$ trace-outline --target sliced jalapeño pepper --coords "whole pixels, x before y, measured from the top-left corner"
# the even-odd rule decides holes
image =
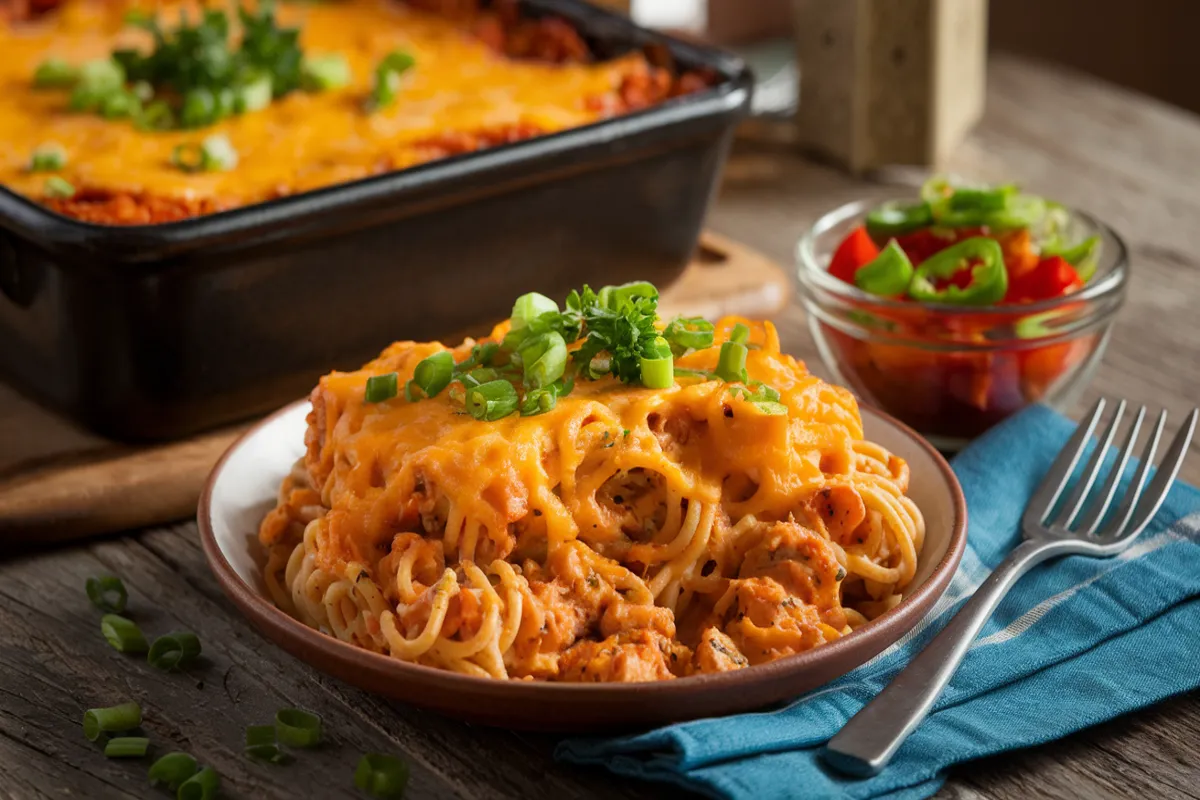
[[[1007,276],[1002,249],[996,240],[984,237],[974,237],[958,243],[930,257],[918,266],[909,287],[909,295],[916,300],[959,305],[990,305],[1003,299],[1007,289]],[[965,287],[954,283],[948,283],[964,272],[969,273],[970,281]],[[939,288],[938,280],[949,285]]]
[[[907,290],[915,272],[908,256],[893,238],[875,259],[859,268],[854,275],[854,282],[857,287],[870,294],[893,297],[903,295]]]
[[[889,238],[914,231],[932,224],[933,218],[929,204],[924,202],[908,204],[890,200],[869,212],[866,218],[866,227],[873,240],[882,242]]]
[[[1060,245],[1050,245],[1042,247],[1042,256],[1049,256],[1058,255],[1074,267],[1080,278],[1086,283],[1094,275],[1097,265],[1097,257],[1100,241],[1098,236],[1093,235],[1070,247],[1064,247]]]

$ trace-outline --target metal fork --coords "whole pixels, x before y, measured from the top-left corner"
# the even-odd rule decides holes
[[[1023,540],[983,583],[951,621],[876,698],[859,711],[827,744],[822,755],[827,764],[842,772],[861,777],[873,776],[885,767],[907,737],[927,715],[993,611],[1017,580],[1034,566],[1052,557],[1075,554],[1109,558],[1127,549],[1159,509],[1183,461],[1195,429],[1200,409],[1193,409],[1178,432],[1148,488],[1143,490],[1166,420],[1166,411],[1161,411],[1126,494],[1106,525],[1100,529],[1117,491],[1120,480],[1136,444],[1147,411],[1144,406],[1138,409],[1110,472],[1098,492],[1093,490],[1127,405],[1121,399],[1080,477],[1060,507],[1059,503],[1105,409],[1105,399],[1100,399],[1060,452],[1027,507],[1022,519]]]

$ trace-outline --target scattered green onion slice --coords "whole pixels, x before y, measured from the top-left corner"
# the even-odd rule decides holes
[[[739,344],[746,345],[749,340],[749,336],[750,332],[748,327],[741,323],[736,323],[731,330],[729,337],[729,341]]]
[[[69,182],[57,175],[48,177],[44,186],[44,192],[46,196],[50,198],[65,199],[72,198],[75,194],[75,187]]]
[[[79,79],[81,71],[62,58],[49,58],[41,63],[36,69],[34,74],[33,83],[36,88],[71,88]]]
[[[730,340],[723,343],[719,355],[717,367],[715,371],[716,376],[727,382],[746,381],[746,372],[745,365],[748,349],[745,344]]]
[[[294,708],[285,708],[277,712],[275,726],[278,741],[291,747],[307,748],[316,746],[321,741],[321,718],[314,713]]]
[[[632,302],[635,297],[642,297],[657,301],[659,294],[657,288],[651,283],[644,281],[638,281],[615,286],[607,286],[602,288],[598,294],[598,300],[600,305],[614,311],[619,310],[626,302]]]
[[[141,107],[141,101],[132,91],[120,90],[104,95],[99,104],[99,111],[102,116],[108,119],[135,117],[139,114]]]
[[[360,760],[355,771],[355,786],[373,797],[388,800],[402,797],[408,780],[409,769],[405,762],[393,756],[378,754],[366,754]]]
[[[85,712],[83,719],[83,730],[89,741],[97,741],[103,734],[124,731],[136,728],[141,724],[142,714],[140,706],[132,701],[112,707],[90,709]]]
[[[441,351],[423,359],[415,368],[412,383],[428,398],[434,397],[449,385],[452,380],[455,365],[452,354],[448,351]],[[409,392],[406,385],[406,397]]]
[[[180,107],[179,120],[182,127],[187,128],[197,128],[209,125],[217,121],[217,101],[212,91],[206,88],[198,88],[185,93]]]
[[[175,113],[168,104],[160,99],[146,104],[135,117],[134,122],[136,127],[141,130],[167,130],[175,127]]]
[[[150,740],[144,737],[117,737],[111,739],[106,743],[104,752],[106,757],[111,758],[144,757],[148,752]]]
[[[257,74],[250,80],[235,89],[233,93],[233,110],[238,113],[251,112],[262,110],[270,104],[273,97],[273,82],[270,76],[264,73]]]
[[[675,317],[666,326],[662,335],[668,342],[674,355],[678,357],[690,350],[701,350],[712,346],[714,337],[712,323],[700,317],[693,318]]]
[[[78,84],[96,91],[114,91],[122,89],[125,80],[125,73],[121,65],[111,58],[91,60],[83,63],[79,70]]]
[[[32,153],[29,165],[30,172],[63,170],[67,163],[67,153],[59,144],[50,143],[37,147]]]
[[[399,90],[401,75],[415,65],[415,59],[407,53],[402,51],[393,51],[383,58],[377,66],[375,71],[373,87],[368,102],[368,108],[373,111],[381,109],[393,103]]]
[[[301,76],[302,84],[308,91],[321,91],[342,88],[349,84],[351,79],[350,67],[345,57],[339,54],[328,54],[317,56],[310,56],[303,61],[301,67]]]
[[[372,376],[367,379],[364,398],[366,402],[375,403],[383,402],[395,397],[398,393],[398,373],[393,372]]]
[[[660,336],[654,339],[651,345],[647,350],[647,355],[639,357],[639,364],[641,371],[641,382],[647,387],[653,389],[664,389],[674,385],[674,368],[673,357],[668,341],[664,337]]]
[[[247,727],[245,737],[246,743],[245,754],[251,758],[277,764],[287,763],[291,758],[276,745],[276,727],[272,725],[252,725]]]
[[[197,636],[193,633],[185,631],[179,631],[157,637],[149,648],[147,660],[150,665],[163,670],[170,670],[185,667],[197,658],[201,652],[201,645]]]
[[[178,789],[177,800],[210,800],[216,796],[220,781],[217,773],[209,767],[205,767],[181,783]]]
[[[245,735],[245,742],[248,747],[271,744],[273,746],[276,742],[276,729],[274,725],[251,725],[246,728]]]
[[[147,642],[139,627],[129,619],[115,614],[105,614],[101,620],[101,631],[105,638],[112,647],[122,653],[139,654],[147,651]]]
[[[194,775],[199,769],[197,762],[191,755],[181,752],[171,752],[157,759],[149,768],[148,777],[152,786],[163,784],[173,791],[177,790],[181,784]]]
[[[238,160],[238,154],[227,137],[219,133],[207,137],[200,143],[190,142],[177,145],[172,154],[171,161],[173,165],[187,172],[229,171],[236,167]]]
[[[705,381],[716,379],[718,376],[714,373],[702,370],[698,370],[678,367],[674,367],[674,373],[676,377],[700,379]]]
[[[566,343],[562,335],[553,331],[531,337],[523,343],[518,351],[523,367],[525,385],[531,388],[542,388],[561,378],[565,372],[568,356]]]
[[[86,584],[86,591],[90,601],[98,608],[106,612],[119,614],[125,610],[128,598],[127,590],[120,579],[114,576],[88,577]]]
[[[511,315],[511,330],[519,330],[527,326],[531,321],[547,313],[558,313],[559,309],[557,303],[550,298],[536,292],[532,292],[519,296],[514,304]]]
[[[476,420],[494,421],[508,416],[518,410],[519,400],[516,390],[509,381],[501,379],[482,384],[466,392],[466,409]]]

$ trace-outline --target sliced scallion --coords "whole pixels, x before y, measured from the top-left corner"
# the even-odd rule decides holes
[[[552,299],[535,291],[519,296],[514,304],[511,315],[511,330],[519,330],[525,327],[533,320],[545,314],[552,313],[558,313],[559,309],[557,303]]]
[[[395,397],[398,392],[398,374],[394,372],[371,376],[366,381],[364,398],[365,402],[374,403],[383,402]]]
[[[509,381],[501,379],[479,385],[466,392],[466,409],[475,419],[489,421],[499,420],[517,411],[519,406],[519,398],[515,388]]]
[[[674,371],[673,354],[667,341],[664,337],[660,336],[655,338],[647,350],[646,355],[639,357],[639,365],[641,369],[641,381],[647,388],[656,389],[664,389],[674,385]]]
[[[366,754],[360,760],[355,771],[355,786],[373,797],[383,800],[391,800],[402,797],[408,780],[409,769],[405,762],[393,756],[378,754]]]
[[[714,337],[712,323],[702,318],[693,318],[675,317],[666,326],[662,334],[670,346],[674,355],[680,356],[690,350],[701,350],[712,346]]]
[[[525,385],[530,388],[542,388],[561,378],[565,372],[568,356],[566,343],[562,335],[553,330],[530,338],[523,343],[518,351],[523,367]]]
[[[183,98],[179,114],[179,120],[182,127],[187,128],[197,128],[209,125],[217,120],[217,104],[216,99],[212,91],[206,88],[197,88],[186,93]]]
[[[181,752],[171,752],[157,759],[149,768],[148,777],[152,786],[163,784],[173,791],[178,790],[179,786],[194,775],[199,769],[197,762],[191,755]]]
[[[80,70],[62,58],[49,58],[41,63],[36,69],[34,74],[33,83],[36,88],[56,89],[69,88],[79,80]]]
[[[350,83],[351,75],[350,67],[345,57],[339,54],[325,54],[305,58],[301,66],[301,79],[303,87],[310,91],[322,91],[340,88],[344,87]]]
[[[441,351],[425,358],[416,365],[412,382],[423,394],[427,398],[433,397],[440,393],[452,380],[455,365],[452,354],[448,351]],[[406,397],[409,393],[406,386]]]
[[[140,706],[132,701],[112,707],[88,709],[83,716],[83,730],[88,741],[97,741],[103,734],[130,730],[138,727],[142,720],[142,714]]]
[[[44,186],[44,192],[47,197],[59,199],[68,199],[75,195],[75,187],[70,183],[59,176],[56,175],[48,177]]]
[[[275,729],[278,741],[291,747],[307,748],[316,746],[320,742],[322,733],[320,717],[312,712],[294,708],[286,708],[276,712]]]
[[[106,743],[104,753],[107,758],[137,758],[144,757],[148,752],[150,740],[144,737],[117,737],[111,739]]]
[[[393,51],[383,58],[376,67],[372,89],[368,102],[368,109],[374,111],[387,107],[393,103],[399,90],[401,76],[415,64],[415,59],[408,53],[401,51]]]
[[[120,579],[114,576],[89,577],[86,582],[86,590],[89,600],[98,608],[106,612],[120,614],[125,610],[128,598],[127,590]]]
[[[748,327],[742,323],[736,323],[731,330],[729,337],[729,341],[744,345],[748,343],[750,331]]]
[[[115,614],[105,614],[101,620],[101,632],[110,645],[120,652],[130,654],[139,654],[147,651],[147,642],[139,627],[129,619]]]
[[[171,670],[185,667],[197,658],[201,652],[201,645],[197,636],[191,632],[179,631],[157,637],[149,648],[147,660],[150,665],[163,670]]]
[[[205,767],[180,784],[177,795],[178,800],[209,800],[216,797],[220,782],[218,774],[211,768]]]
[[[251,758],[277,764],[283,764],[290,760],[287,754],[280,750],[276,743],[276,727],[272,725],[253,725],[246,728],[245,739],[246,743],[245,754]]]
[[[746,381],[746,373],[745,364],[748,350],[745,344],[731,340],[723,343],[720,351],[717,367],[715,371],[716,376],[727,382]]]
[[[233,108],[237,113],[252,112],[264,109],[271,103],[273,96],[273,82],[269,74],[262,73],[255,76],[234,90]]]
[[[30,172],[63,170],[67,163],[67,153],[61,145],[50,143],[38,147],[32,153],[29,165]]]

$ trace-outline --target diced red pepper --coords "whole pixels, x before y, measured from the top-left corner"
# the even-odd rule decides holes
[[[832,257],[829,269],[830,274],[848,283],[854,284],[854,275],[858,268],[874,260],[879,254],[879,248],[871,239],[865,228],[860,226],[852,231],[840,244]]]
[[[1022,275],[1011,278],[1004,302],[1009,303],[1019,303],[1034,302],[1063,296],[1083,288],[1085,284],[1072,265],[1060,256],[1051,256],[1040,260],[1034,269]]]

